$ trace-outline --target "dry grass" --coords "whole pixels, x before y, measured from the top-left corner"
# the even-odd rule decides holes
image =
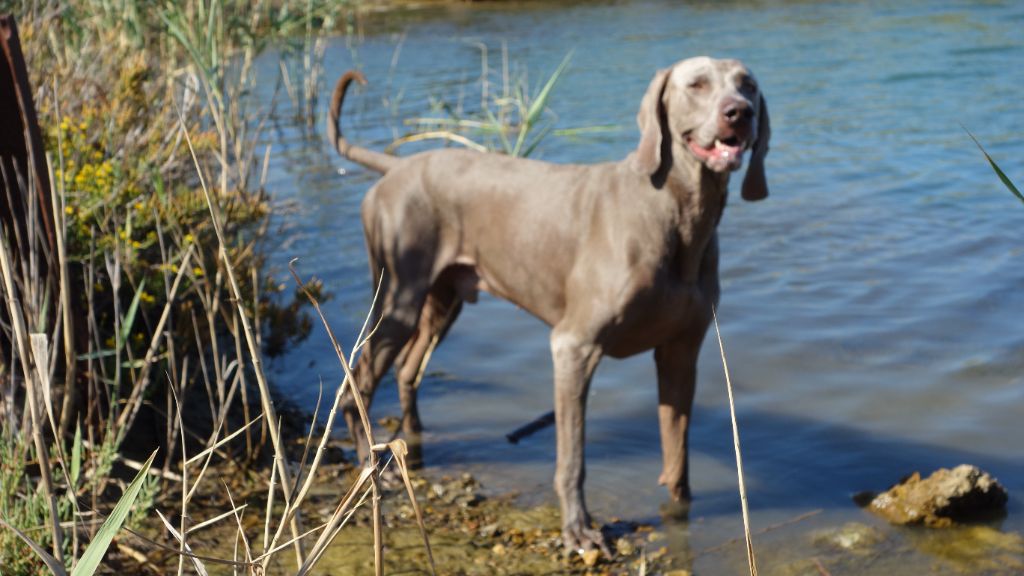
[[[267,221],[262,186],[254,187],[254,175],[265,174],[270,150],[263,150],[261,168],[255,146],[267,111],[253,109],[244,92],[254,85],[251,62],[268,41],[301,31],[302,110],[314,113],[325,36],[344,2],[285,2],[194,0],[151,10],[139,4],[88,0],[69,6],[22,3],[25,52],[34,56],[32,67],[53,169],[52,207],[58,232],[55,252],[29,218],[29,236],[0,233],[3,341],[11,345],[0,354],[0,565],[13,574],[81,574],[129,570],[149,552],[175,553],[173,572],[206,574],[208,565],[230,566],[234,573],[262,573],[279,556],[291,553],[301,574],[311,570],[369,490],[375,512],[380,561],[380,458],[397,466],[411,496],[402,441],[375,447],[374,457],[326,522],[306,530],[300,510],[319,474],[338,399],[351,384],[350,376],[338,386],[333,414],[314,448],[315,414],[296,466],[262,366],[261,328],[268,312],[257,242]],[[258,505],[236,502],[238,489],[253,493],[253,479],[224,485],[213,471],[227,465],[263,483],[262,546],[243,517]],[[233,522],[240,544],[234,557],[220,558],[195,537],[197,530]],[[220,492],[230,505],[204,519],[196,501]],[[29,186],[26,175],[2,175],[15,191]],[[41,211],[34,195],[23,194],[27,215]],[[302,285],[302,290],[318,307],[316,282]],[[359,342],[346,359],[332,333],[343,366],[353,362]]]
[[[732,385],[717,316],[717,307],[713,307],[713,319],[722,360],[727,388],[731,420],[740,499],[749,572],[751,576],[757,576],[758,572],[751,533],[745,481],[743,471],[742,458]]]

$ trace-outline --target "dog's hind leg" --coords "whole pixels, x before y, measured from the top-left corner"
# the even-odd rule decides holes
[[[408,435],[414,435],[423,430],[417,407],[417,394],[427,365],[433,352],[443,339],[461,311],[462,301],[453,289],[440,279],[432,289],[425,302],[420,315],[416,332],[403,349],[396,360],[396,377],[402,411],[402,430]]]
[[[369,412],[374,392],[381,380],[416,333],[420,313],[430,292],[426,274],[409,274],[406,278],[398,277],[390,280],[388,274],[374,273],[376,277],[381,278],[381,301],[379,314],[375,315],[376,324],[368,339],[354,368],[355,390],[359,393],[366,411]],[[353,395],[346,395],[343,410],[347,425],[357,448],[361,461],[369,455],[369,446]],[[386,267],[395,271],[398,267],[392,265]],[[371,266],[378,260],[371,257]],[[412,259],[416,255],[406,255]],[[408,268],[414,273],[416,268]]]
[[[355,392],[359,393],[365,410],[369,412],[374,392],[382,377],[391,366],[402,347],[407,343],[415,331],[415,324],[400,318],[385,314],[365,345],[353,370],[355,379]],[[347,394],[343,404],[343,413],[351,435],[356,445],[360,460],[364,460],[369,454],[369,445],[358,410],[352,395]]]

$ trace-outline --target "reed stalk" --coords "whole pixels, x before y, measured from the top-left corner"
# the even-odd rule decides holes
[[[749,572],[751,576],[758,576],[757,568],[751,533],[746,489],[745,484],[738,427],[736,416],[733,390],[717,316],[717,306],[712,306],[714,324],[722,360],[728,395],[732,431],[742,515]]]

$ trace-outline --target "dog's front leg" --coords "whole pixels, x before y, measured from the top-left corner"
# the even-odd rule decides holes
[[[600,530],[590,527],[591,520],[584,501],[583,486],[585,476],[584,455],[585,423],[585,410],[590,380],[601,356],[599,348],[594,344],[569,332],[561,331],[557,328],[552,332],[551,345],[554,368],[554,399],[556,419],[557,455],[555,486],[561,505],[563,541],[567,551],[599,548],[607,554],[608,550]]]
[[[673,342],[657,347],[654,354],[657,370],[659,397],[658,411],[663,458],[663,470],[658,482],[666,486],[673,499],[677,501],[690,499],[688,475],[688,430],[693,403],[696,380],[696,365],[702,337],[695,342]]]

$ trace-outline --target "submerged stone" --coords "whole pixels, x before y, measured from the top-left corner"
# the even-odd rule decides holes
[[[1018,533],[1005,533],[987,525],[971,525],[938,532],[932,531],[915,533],[911,540],[913,546],[919,551],[940,560],[942,564],[950,567],[952,571],[968,574],[984,574],[988,575],[1019,574],[1024,573],[1024,538]]]
[[[920,473],[916,472],[888,490],[870,500],[867,507],[890,522],[899,525],[923,525],[931,527],[946,527],[957,523],[990,517],[1004,510],[1008,497],[1006,490],[991,476],[975,466],[965,464],[952,469],[939,469],[926,479],[921,478]]]
[[[870,552],[876,549],[886,538],[882,531],[862,523],[850,522],[840,527],[821,530],[812,534],[812,541],[816,546],[851,552]]]

